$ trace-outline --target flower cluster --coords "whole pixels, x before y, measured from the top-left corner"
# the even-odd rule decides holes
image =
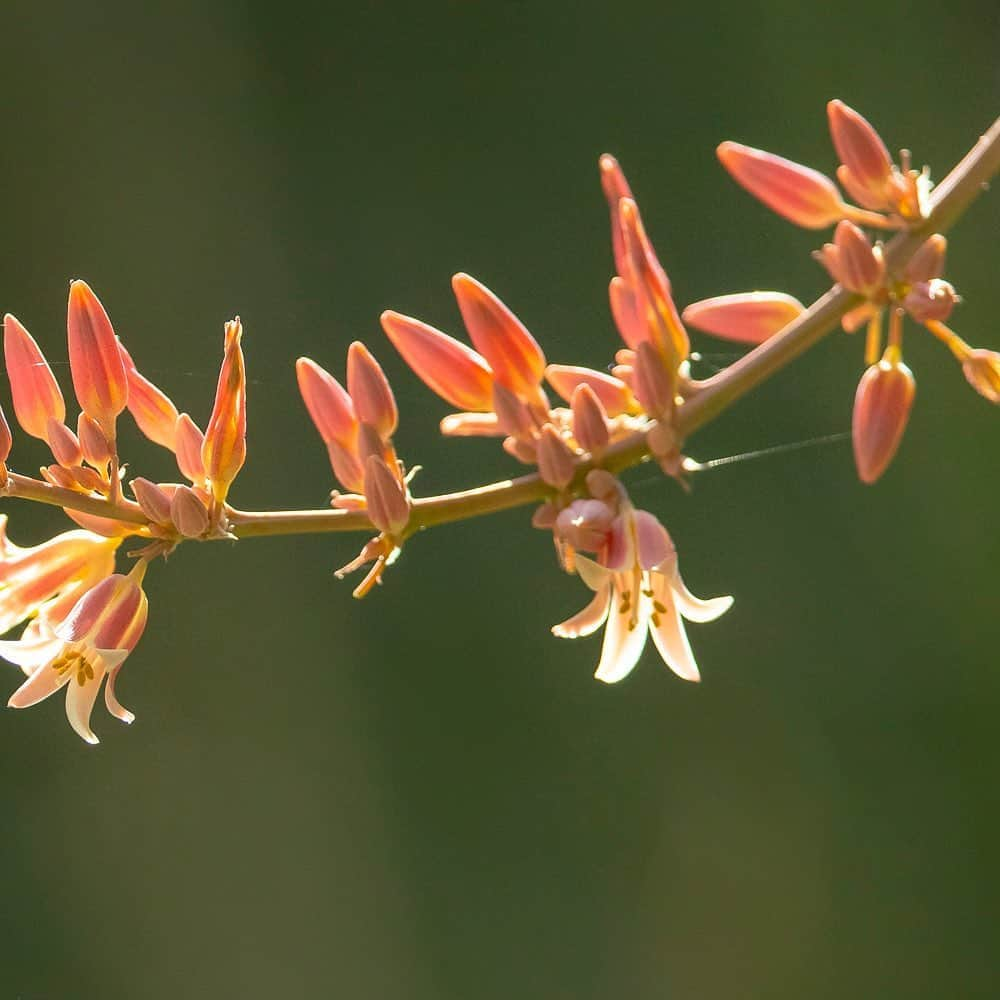
[[[385,372],[365,345],[354,341],[347,352],[345,385],[308,357],[295,364],[300,395],[325,447],[338,488],[322,511],[247,512],[233,508],[227,497],[247,455],[246,375],[239,317],[225,324],[222,363],[212,409],[204,430],[138,369],[94,292],[81,280],[70,284],[67,322],[70,374],[80,413],[69,423],[61,387],[29,330],[10,314],[4,318],[4,353],[16,421],[24,433],[43,442],[52,456],[36,479],[7,469],[14,439],[0,411],[0,495],[61,506],[75,526],[30,548],[12,544],[0,517],[0,635],[24,624],[20,637],[0,640],[0,655],[26,674],[8,704],[23,709],[65,688],[68,722],[85,741],[94,743],[90,714],[101,689],[110,714],[131,723],[115,692],[118,673],[144,631],[149,606],[142,585],[149,565],[182,543],[302,531],[359,530],[375,534],[337,576],[371,564],[354,595],[368,595],[412,535],[423,527],[524,503],[536,504],[531,523],[552,537],[559,566],[594,592],[586,608],[551,629],[558,637],[577,638],[605,629],[596,678],[615,683],[633,671],[650,636],[663,662],[683,680],[700,679],[683,622],[711,622],[730,608],[733,598],[698,599],[683,584],[673,539],[655,514],[635,508],[620,474],[646,458],[682,485],[697,466],[682,455],[686,434],[718,413],[802,347],[800,332],[822,333],[819,314],[784,292],[724,294],[676,308],[671,283],[647,233],[634,196],[618,161],[606,154],[598,164],[609,211],[614,272],[609,285],[610,313],[621,339],[604,369],[549,362],[537,340],[508,306],[481,282],[461,272],[451,282],[470,344],[395,310],[381,314],[382,330],[414,373],[453,409],[439,424],[444,436],[498,438],[505,453],[530,470],[526,476],[439,497],[413,498],[410,485],[418,466],[406,467],[395,450],[398,408]],[[833,179],[781,157],[732,142],[721,144],[718,157],[737,181],[782,216],[808,228],[836,227],[815,256],[841,291],[832,296],[848,334],[865,327],[866,370],[856,392],[853,423],[855,459],[861,480],[874,482],[897,451],[914,398],[914,380],[902,357],[904,316],[922,326],[949,348],[972,386],[992,403],[1000,402],[1000,353],[970,347],[945,325],[959,297],[943,276],[947,243],[936,227],[929,174],[912,169],[906,152],[895,163],[870,123],[840,101],[827,106],[840,185],[856,205],[845,200]],[[126,410],[146,438],[175,456],[178,482],[125,479],[116,424]],[[745,359],[702,382],[692,379],[687,326],[755,348]],[[909,232],[906,254],[882,247],[865,230]],[[117,572],[117,554],[130,546],[131,571]],[[985,149],[1000,149],[1000,122]]]
[[[7,471],[12,442],[9,427],[0,414],[4,493],[59,504],[79,527],[25,549],[7,540],[5,517],[0,542],[0,635],[27,621],[20,638],[0,642],[0,657],[21,667],[28,677],[8,701],[11,708],[29,707],[65,686],[67,716],[74,730],[89,743],[98,742],[89,725],[90,712],[104,681],[105,702],[110,713],[129,723],[133,717],[116,699],[115,680],[125,659],[141,637],[147,619],[147,598],[141,587],[148,564],[186,539],[224,537],[228,534],[227,493],[246,455],[246,385],[239,318],[226,324],[223,359],[214,406],[204,434],[187,414],[179,414],[171,400],[139,371],[116,335],[102,303],[83,280],[70,284],[67,325],[71,377],[80,412],[74,430],[66,424],[66,404],[57,380],[34,338],[12,314],[4,317],[4,353],[15,416],[23,431],[47,444],[53,462],[40,468],[41,481]],[[156,483],[139,477],[128,483],[134,499],[124,496],[117,438],[117,419],[127,409],[146,438],[174,452],[180,473],[189,483]],[[115,552],[130,538],[143,543],[128,554],[135,563],[129,574],[115,573]]]
[[[844,201],[832,180],[812,169],[767,152],[727,141],[718,146],[719,159],[736,181],[780,215],[801,226],[818,229],[836,224],[833,239],[814,254],[833,280],[862,300],[842,318],[843,329],[850,334],[866,325],[865,369],[855,395],[852,429],[856,466],[862,482],[874,483],[890,464],[901,442],[915,394],[915,379],[903,360],[903,320],[906,315],[929,331],[950,349],[973,388],[992,403],[1000,403],[1000,352],[973,348],[944,324],[959,299],[953,286],[943,278],[947,240],[933,233],[898,272],[888,268],[882,243],[873,242],[862,227],[903,230],[920,224],[927,217],[931,184],[928,171],[912,170],[906,150],[901,153],[899,166],[893,162],[881,137],[864,117],[837,99],[827,106],[831,138],[841,162],[835,175],[860,208]],[[760,343],[795,318],[796,300],[789,300],[784,323],[779,316],[781,293],[755,293],[751,296],[725,296],[689,307],[683,315],[688,322],[720,337]],[[774,317],[771,330],[761,316]]]

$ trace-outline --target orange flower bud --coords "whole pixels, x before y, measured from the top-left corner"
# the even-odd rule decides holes
[[[901,301],[908,314],[917,322],[924,323],[931,321],[943,322],[947,320],[959,298],[954,288],[949,282],[937,278],[915,283]]]
[[[171,495],[158,485],[145,478],[137,478],[130,483],[131,489],[141,509],[152,522],[162,525],[168,525],[172,522],[171,511]]]
[[[204,435],[187,413],[181,413],[176,424],[176,446],[175,451],[178,467],[182,474],[196,485],[203,485],[206,477],[202,457]]]
[[[633,385],[636,396],[646,413],[658,419],[666,418],[673,411],[676,380],[676,372],[665,367],[662,358],[649,342],[641,343],[637,352],[633,374]]]
[[[374,428],[383,439],[389,439],[398,426],[398,411],[390,385],[382,369],[370,351],[358,340],[349,346],[347,362],[347,378],[348,390],[358,419]]]
[[[14,411],[19,424],[29,435],[47,441],[48,422],[51,417],[61,423],[65,420],[66,412],[63,396],[48,364],[34,339],[13,315],[7,314],[4,318],[4,349],[6,368],[10,384]]]
[[[852,422],[852,434],[856,464],[860,479],[867,484],[874,483],[885,471],[897,451],[907,424],[915,393],[915,382],[910,370],[899,357],[898,350],[890,346],[879,363],[868,368],[860,380],[855,399]]]
[[[355,451],[358,429],[358,423],[353,404],[348,393],[334,377],[309,358],[303,357],[296,361],[296,372],[300,393],[312,420],[324,442],[328,444],[335,440],[344,449]]]
[[[831,100],[827,106],[829,126],[832,140],[843,167],[838,173],[838,177],[851,194],[863,207],[877,211],[887,208],[886,188],[894,171],[892,160],[879,134],[864,117],[839,100]]]
[[[613,252],[616,270],[619,275],[626,273],[627,261],[620,217],[620,203],[622,199],[635,199],[625,176],[617,160],[609,154],[603,154],[599,160],[599,164],[601,184],[610,209]]]
[[[963,372],[971,385],[982,396],[994,404],[1000,403],[1000,354],[994,351],[982,349],[972,349],[965,358],[962,363]]]
[[[81,411],[78,418],[77,434],[84,457],[88,463],[98,469],[104,469],[111,459],[111,453],[106,439],[97,422]]]
[[[381,457],[373,455],[366,460],[364,474],[364,494],[366,499],[368,516],[374,526],[386,534],[398,538],[409,521],[410,505],[405,487]]]
[[[241,347],[242,327],[239,316],[225,325],[225,352],[220,373],[214,407],[207,426],[202,447],[202,462],[216,503],[223,503],[231,484],[242,467],[246,457],[246,389],[245,366]]]
[[[0,490],[7,485],[8,477],[6,462],[10,454],[12,447],[12,436],[9,426],[2,408],[0,408]],[[2,527],[0,527],[0,534],[2,534]]]
[[[50,418],[47,429],[47,437],[53,456],[61,467],[67,468],[80,465],[83,460],[83,456],[79,441],[74,433],[60,421]]]
[[[492,387],[492,373],[484,358],[467,346],[427,324],[392,311],[386,311],[380,316],[383,330],[415,374],[432,390],[448,402],[462,410],[475,411],[488,411],[491,405]]]
[[[578,386],[585,385],[589,387],[600,401],[609,416],[614,417],[626,412],[633,412],[635,408],[635,400],[625,383],[606,373],[579,366],[549,364],[545,370],[545,378],[556,392],[567,401],[571,401]]]
[[[114,427],[117,416],[125,408],[128,397],[128,380],[116,337],[106,311],[98,298],[84,281],[76,280],[70,283],[67,320],[70,368],[75,392],[82,410],[97,421],[109,440],[114,440]]]
[[[129,411],[142,434],[150,440],[172,451],[175,449],[178,412],[174,404],[167,395],[138,371],[129,353],[119,341],[119,349],[126,372],[129,388],[127,404]]]
[[[845,289],[870,297],[882,290],[885,282],[885,265],[879,248],[873,247],[866,236],[852,221],[842,219],[836,227],[833,244],[826,244],[818,255],[835,281],[839,282]]]
[[[831,225],[844,217],[845,207],[835,186],[829,178],[814,170],[779,156],[727,140],[717,148],[717,155],[723,166],[740,185],[778,214],[802,227],[819,229]]]
[[[776,292],[749,292],[719,296],[693,303],[684,309],[682,316],[685,323],[717,337],[742,343],[759,344],[778,332],[804,312],[805,308],[798,300],[787,294]]]
[[[464,323],[477,351],[486,359],[497,381],[526,401],[535,401],[544,372],[545,360],[541,348],[523,324],[490,290],[467,274],[459,273],[452,278],[452,285]]]
[[[947,240],[942,234],[933,234],[918,249],[911,258],[904,269],[904,275],[907,281],[915,283],[939,277],[944,272],[947,244]]]

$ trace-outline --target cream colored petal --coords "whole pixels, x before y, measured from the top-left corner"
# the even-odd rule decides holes
[[[0,658],[20,667],[28,673],[33,673],[40,667],[50,661],[63,646],[62,641],[48,636],[37,638],[0,641]]]
[[[107,668],[102,657],[96,657],[93,664],[94,676],[81,686],[74,678],[67,686],[66,705],[67,719],[76,733],[89,744],[96,745],[99,741],[90,728],[90,716]]]
[[[629,629],[629,624],[632,618],[631,612],[621,613],[618,608],[619,595],[617,589],[612,592],[611,605],[606,626],[600,662],[595,673],[596,678],[606,683],[616,683],[628,675],[636,665],[646,642],[648,614],[644,603],[640,607],[635,625]]]
[[[656,623],[650,622],[650,629],[654,643],[666,665],[676,674],[683,679],[695,682],[700,681],[700,675],[689,644],[678,606],[668,586],[657,587],[656,599],[664,606],[665,610],[658,613]]]
[[[70,672],[61,673],[51,665],[53,657],[51,655],[35,668],[26,681],[13,693],[8,702],[8,707],[17,708],[26,708],[38,703],[65,685],[70,678]],[[63,644],[57,643],[54,653],[57,653]]]
[[[576,571],[585,584],[593,591],[600,591],[608,585],[611,575],[611,571],[587,557],[577,554],[575,558]]]
[[[604,622],[608,614],[610,594],[610,589],[607,585],[596,593],[592,600],[585,608],[569,619],[552,627],[552,633],[558,637],[565,638],[575,638],[587,636],[596,631]]]
[[[114,688],[115,682],[122,666],[120,662],[109,670],[104,692],[106,706],[109,713],[123,722],[130,724],[135,720],[134,714],[123,706],[118,700]]]
[[[670,580],[670,586],[673,591],[679,611],[687,620],[698,623],[706,623],[716,620],[730,608],[734,602],[733,596],[723,596],[711,599],[700,599],[691,594],[684,583],[678,571],[675,570]]]

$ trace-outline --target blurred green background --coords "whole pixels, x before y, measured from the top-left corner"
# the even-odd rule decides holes
[[[635,499],[670,526],[692,590],[736,595],[735,609],[715,625],[690,629],[705,682],[683,685],[649,651],[630,680],[610,689],[592,680],[600,641],[558,642],[547,631],[587,599],[579,581],[561,576],[526,510],[438,530],[413,540],[382,589],[360,604],[331,575],[361,544],[353,535],[186,547],[148,575],[151,623],[118,688],[139,719],[130,730],[95,710],[99,748],[85,747],[65,724],[61,699],[2,717],[3,886],[0,998],[354,997],[365,998],[698,998],[995,997],[1000,815],[997,787],[997,413],[970,391],[946,352],[915,331],[906,344],[919,398],[898,462],[876,489],[857,484],[846,442],[726,467],[699,477],[690,498],[647,468],[629,476]],[[40,340],[69,385],[63,328],[67,279],[88,279],[141,367],[202,422],[210,410],[224,319],[242,314],[250,375],[250,456],[232,497],[243,508],[323,505],[332,480],[295,389],[293,359],[306,353],[341,375],[347,343],[365,338],[393,378],[404,421],[397,441],[425,494],[509,475],[514,463],[480,442],[439,442],[435,424],[447,408],[407,373],[376,325],[389,306],[458,332],[448,276],[464,268],[499,292],[558,361],[605,366],[616,344],[605,300],[612,261],[595,160],[606,149],[622,159],[681,304],[725,291],[778,286],[808,301],[825,287],[807,252],[819,242],[761,209],[717,168],[714,144],[732,137],[832,170],[823,103],[839,95],[941,176],[1000,110],[1000,35],[996,0],[874,5],[595,3],[278,4],[259,2],[74,5],[3,3],[0,308],[14,312]],[[847,430],[862,344],[835,336],[689,443],[701,460]],[[997,297],[999,200],[993,193],[954,232],[948,272],[966,298],[953,323],[973,343],[1000,348]],[[124,454],[134,474],[171,479],[169,457],[127,431]],[[62,523],[53,512],[10,506],[14,541],[37,542]],[[43,456],[20,434],[11,465],[29,472]],[[727,346],[696,342],[724,364]]]

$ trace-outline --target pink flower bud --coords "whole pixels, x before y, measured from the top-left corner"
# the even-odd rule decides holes
[[[70,368],[75,392],[82,409],[99,423],[109,440],[114,440],[114,426],[117,417],[126,406],[129,388],[126,372],[111,323],[101,302],[84,281],[76,280],[70,283],[67,320]]]
[[[663,419],[673,411],[676,382],[676,372],[666,368],[660,355],[647,341],[639,345],[633,372],[633,386],[635,394],[646,413],[655,418]]]
[[[531,465],[536,464],[538,459],[538,450],[534,441],[508,436],[502,442],[502,446],[505,452],[524,464]]]
[[[603,501],[591,499],[578,499],[571,503],[559,513],[555,520],[554,530],[557,536],[575,549],[582,551],[597,552],[607,543],[610,530],[616,515],[614,510]]]
[[[918,282],[913,285],[903,299],[902,304],[910,316],[918,323],[926,323],[930,321],[944,322],[948,319],[955,305],[959,300],[954,288],[949,282],[936,278],[929,281]]]
[[[79,441],[74,433],[62,423],[50,417],[47,428],[47,439],[53,455],[59,465],[66,468],[80,465],[83,459]]]
[[[78,418],[77,434],[83,456],[89,464],[98,469],[104,469],[111,459],[111,455],[107,440],[97,422],[81,411]]]
[[[580,447],[594,456],[598,456],[607,448],[610,438],[607,414],[596,393],[586,384],[580,384],[572,395],[571,407],[573,416],[573,434]]]
[[[833,279],[849,291],[872,297],[883,290],[885,282],[885,265],[879,248],[873,247],[863,232],[853,223],[847,220],[841,220],[836,227],[833,244],[827,243],[816,255],[827,269]]]
[[[723,166],[740,185],[778,214],[802,227],[819,229],[831,225],[844,217],[844,206],[836,187],[830,179],[816,171],[779,156],[727,140],[717,148],[717,155]]]
[[[538,344],[523,324],[490,290],[467,274],[459,273],[452,278],[452,285],[464,323],[476,349],[485,358],[497,380],[513,393],[526,401],[535,399],[544,373],[545,358]]]
[[[556,392],[567,401],[571,401],[578,386],[587,385],[600,401],[608,415],[612,417],[635,410],[635,400],[627,386],[620,380],[606,373],[584,367],[550,364],[545,368],[545,378]]]
[[[565,489],[573,479],[575,472],[575,456],[552,424],[546,424],[542,429],[537,445],[537,461],[541,478],[550,485],[560,490]]]
[[[129,387],[127,405],[128,409],[140,431],[150,440],[172,451],[175,449],[176,426],[178,415],[176,407],[167,395],[137,370],[131,357],[120,341],[119,348],[125,368]]]
[[[188,414],[184,413],[179,415],[176,425],[175,450],[178,467],[182,474],[196,485],[203,485],[205,481],[205,471],[202,458],[204,436]]]
[[[440,421],[440,431],[443,436],[466,437],[482,436],[491,437],[505,436],[506,432],[501,429],[496,413],[472,413],[465,412],[447,415]]]
[[[324,442],[328,444],[334,440],[345,450],[355,450],[358,430],[358,423],[351,397],[334,377],[309,358],[301,357],[296,361],[296,372],[300,393],[312,420]]]
[[[241,320],[237,317],[225,325],[225,350],[213,410],[207,426],[202,447],[202,460],[215,502],[219,504],[224,502],[231,485],[246,460],[246,381],[244,360],[241,345],[242,329]]]
[[[827,106],[829,124],[832,141],[843,166],[837,175],[854,197],[866,208],[876,210],[887,209],[886,188],[893,172],[892,160],[880,136],[867,120],[840,100],[831,100]]]
[[[802,314],[806,309],[798,300],[784,293],[772,292],[750,292],[718,296],[693,303],[684,309],[682,316],[685,323],[717,337],[743,343],[758,344],[768,339]]]
[[[917,250],[907,264],[904,270],[904,276],[906,280],[913,283],[930,280],[938,277],[944,272],[947,246],[947,240],[942,234],[934,234],[927,239]]]
[[[172,522],[171,511],[171,495],[158,485],[145,478],[138,478],[130,482],[132,492],[143,512],[152,522],[162,525],[168,525]]]
[[[380,316],[383,330],[415,374],[433,391],[459,409],[473,411],[487,411],[491,408],[492,374],[484,358],[467,346],[432,327],[419,321],[392,311],[386,311]]]
[[[392,391],[384,372],[368,349],[360,341],[354,341],[349,348],[347,362],[347,378],[348,390],[358,418],[376,429],[383,439],[389,439],[398,426],[398,412]]]
[[[889,347],[879,363],[868,368],[860,380],[855,399],[852,422],[852,434],[856,464],[860,480],[869,484],[874,483],[885,471],[897,451],[907,424],[915,393],[915,383],[911,371],[898,357],[898,351]]]
[[[183,536],[189,538],[195,538],[204,534],[209,524],[209,512],[204,502],[192,489],[181,484],[175,491],[170,506],[170,518],[179,533]]]
[[[962,362],[963,373],[973,388],[981,395],[989,401],[995,404],[1000,403],[1000,354],[994,351],[982,349],[972,349]]]
[[[4,351],[14,410],[17,421],[27,434],[47,441],[48,422],[51,417],[60,423],[65,420],[66,412],[63,396],[48,364],[33,338],[14,316],[7,314],[4,318]]]
[[[368,458],[365,464],[364,479],[364,494],[366,499],[368,516],[374,526],[382,532],[397,539],[405,528],[409,520],[410,504],[405,487],[382,458],[373,455]]]

